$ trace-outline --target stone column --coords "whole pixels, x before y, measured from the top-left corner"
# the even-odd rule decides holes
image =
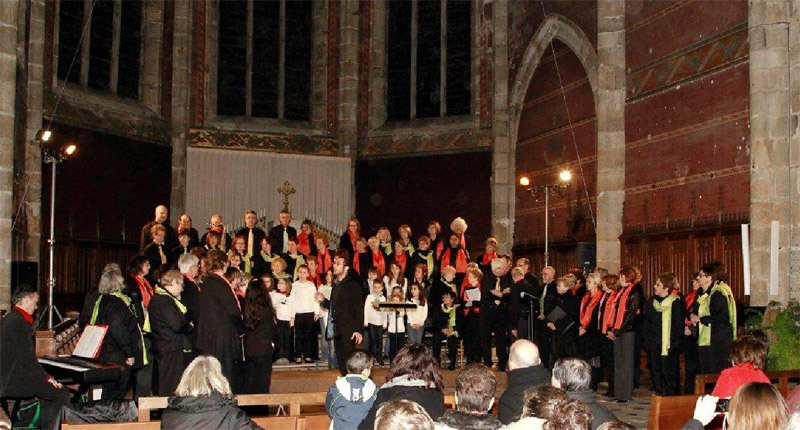
[[[326,110],[328,98],[327,95],[327,69],[328,59],[327,55],[328,51],[327,47],[328,35],[328,9],[329,0],[321,0],[312,3],[313,23],[312,49],[311,64],[312,75],[311,92],[311,120],[314,125],[314,128],[321,132],[326,131]]]
[[[173,224],[177,222],[178,217],[185,211],[186,203],[186,160],[187,137],[189,125],[190,73],[191,50],[192,2],[188,1],[176,1],[174,5],[174,18],[172,100],[171,124],[172,160],[172,185],[170,197],[170,217]]]
[[[750,0],[748,22],[749,32],[750,114],[751,173],[750,184],[750,243],[751,305],[763,306],[774,299],[785,303],[789,295],[789,248],[791,232],[791,216],[790,153],[791,101],[789,47],[789,11],[790,5],[788,0]],[[771,221],[779,221],[778,278],[777,294],[770,294]]]
[[[164,11],[165,3],[160,1],[145,1],[143,5],[143,45],[142,54],[143,58],[141,72],[141,103],[146,107],[156,113],[160,111],[161,89],[161,60],[160,56],[163,41]]]
[[[492,199],[492,234],[498,241],[498,252],[505,253],[510,252],[513,242],[513,237],[515,202],[515,154],[509,131],[509,88],[508,1],[493,2],[493,47],[494,54],[493,61],[493,109],[492,116],[494,120],[492,128],[493,142],[492,175],[491,179]]]
[[[10,309],[10,282],[11,278],[10,270],[12,237],[11,232],[11,220],[13,209],[13,170],[15,98],[16,94],[16,54],[18,1],[14,0],[0,1],[0,309]]]
[[[625,95],[626,91],[625,60],[625,0],[598,0],[598,36],[597,40],[598,78],[596,107],[597,119],[597,220],[596,230],[597,252],[597,265],[613,272],[620,268],[621,250],[619,238],[622,232],[623,203],[625,198]]]
[[[800,0],[792,0],[790,7],[790,34],[789,47],[790,51],[791,99],[790,158],[791,208],[790,276],[789,282],[791,298],[800,300]]]
[[[355,184],[355,160],[357,156],[358,122],[357,124],[358,98],[359,16],[359,0],[343,0],[340,4],[341,21],[340,54],[340,109],[339,116],[340,146],[342,155],[351,157],[351,178],[352,184],[351,191],[352,213],[355,214],[356,197]]]

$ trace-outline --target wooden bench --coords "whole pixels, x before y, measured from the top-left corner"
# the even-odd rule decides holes
[[[651,403],[648,421],[648,430],[672,430],[680,428],[689,420],[693,417],[694,410],[698,396],[699,395],[660,396],[653,394],[651,397]]]
[[[800,369],[795,370],[779,371],[769,371],[765,373],[772,383],[785,398],[793,388],[791,384],[800,385]],[[720,374],[701,374],[696,376],[694,393],[698,395],[709,394],[713,391],[713,387],[718,379]]]
[[[160,430],[160,421],[151,421],[149,422],[104,423],[86,424],[74,424],[62,423],[62,430],[98,430],[102,429],[117,430]],[[320,427],[308,427],[304,418],[293,416],[280,417],[253,417],[252,420],[258,425],[263,428],[271,430],[315,430]]]
[[[289,405],[288,416],[297,416],[301,415],[301,406],[313,406],[324,405],[327,393],[323,392],[316,392],[314,393],[269,394],[259,394],[237,395],[236,399],[240,407],[247,406],[268,406]],[[138,422],[146,422],[150,421],[151,411],[165,409],[167,406],[168,397],[144,397],[139,399],[138,404],[139,413]]]

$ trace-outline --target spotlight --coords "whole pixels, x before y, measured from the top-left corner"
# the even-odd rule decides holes
[[[72,154],[76,151],[77,147],[75,144],[69,144],[69,145],[65,147],[63,151],[66,156],[72,155]]]
[[[52,136],[52,132],[49,130],[41,130],[37,133],[37,138],[35,139],[41,142],[48,142]]]
[[[560,172],[559,177],[560,180],[564,182],[566,182],[570,181],[572,176],[570,171],[568,170],[563,170],[565,171]]]
[[[519,179],[519,181],[520,185],[526,187],[530,185],[530,181],[528,177],[524,176]]]

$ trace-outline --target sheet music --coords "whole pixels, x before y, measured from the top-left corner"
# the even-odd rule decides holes
[[[108,330],[108,327],[104,325],[87,325],[82,334],[77,345],[74,350],[72,355],[84,358],[94,359],[98,357],[105,336]]]
[[[474,289],[469,289],[465,290],[467,296],[467,300],[475,302],[480,302],[481,298],[481,289],[479,288],[472,288]]]

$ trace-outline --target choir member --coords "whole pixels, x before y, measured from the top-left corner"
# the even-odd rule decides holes
[[[447,291],[442,297],[439,311],[432,325],[433,329],[433,335],[432,340],[435,360],[441,365],[440,359],[441,353],[441,340],[446,339],[448,362],[447,370],[455,370],[456,358],[460,337],[463,332],[460,327],[462,326],[464,317],[463,313],[459,311],[460,304],[456,303],[456,293],[452,291]]]
[[[550,369],[558,359],[575,356],[577,352],[576,343],[578,328],[579,304],[572,292],[577,281],[574,275],[569,274],[557,279],[556,286],[555,309],[560,308],[563,312],[563,316],[556,318],[553,314],[548,314],[547,319],[547,327],[551,332]]]
[[[303,254],[307,257],[311,255],[315,255],[317,253],[315,239],[315,235],[313,231],[313,226],[310,220],[306,219],[301,224],[301,232],[297,236],[298,248],[299,252]]]
[[[361,237],[360,230],[360,223],[357,218],[351,218],[348,222],[348,227],[344,234],[341,236],[338,249],[340,249],[348,251],[348,255],[352,256],[355,255],[356,246],[356,242],[359,237]]]
[[[600,342],[601,348],[600,362],[602,374],[602,378],[606,380],[608,384],[608,389],[604,396],[611,398],[616,396],[614,388],[614,342],[606,335],[612,330],[615,313],[615,305],[616,297],[619,286],[619,277],[615,274],[605,274],[602,279],[602,287],[603,295],[598,306],[599,310],[597,320],[597,324],[600,330],[601,338]]]
[[[485,249],[483,253],[477,260],[480,269],[485,277],[492,273],[491,264],[492,260],[498,258],[497,250],[498,244],[497,240],[493,237],[489,237],[485,243]]]
[[[428,271],[427,267],[425,263],[418,263],[413,267],[412,274],[410,277],[407,276],[411,283],[415,283],[420,286],[421,290],[426,297],[430,297],[431,284],[430,280],[427,276]]]
[[[172,396],[180,381],[182,373],[194,357],[189,334],[192,330],[192,323],[188,316],[188,309],[180,300],[183,289],[183,275],[177,270],[170,270],[162,275],[148,309],[152,329],[158,373],[158,396]]]
[[[546,367],[550,368],[550,351],[552,331],[547,328],[547,316],[556,308],[556,296],[557,296],[555,276],[555,269],[551,266],[545,266],[542,270],[541,274],[542,278],[542,286],[541,293],[538,304],[537,341],[536,343],[539,347],[542,362]]]
[[[653,387],[656,393],[663,396],[677,395],[679,390],[679,361],[684,323],[683,312],[683,306],[679,296],[672,293],[672,289],[676,287],[676,276],[672,273],[663,273],[658,276],[653,288],[653,296],[649,305],[645,309],[645,333],[647,341],[653,378]]]
[[[469,256],[467,251],[462,247],[460,237],[458,234],[454,233],[449,236],[449,245],[441,253],[439,261],[439,266],[443,271],[444,267],[451,266],[456,269],[456,284],[460,285],[465,277],[467,270],[467,265],[469,262]]]
[[[178,245],[177,234],[174,228],[169,225],[168,215],[169,213],[167,207],[162,205],[158,205],[155,210],[155,219],[142,227],[140,237],[140,250],[142,250],[152,242],[151,230],[154,225],[161,225],[165,230],[165,244],[168,250],[170,250]]]
[[[234,268],[241,271],[244,266],[243,259],[240,253],[234,249],[230,249],[227,253],[230,268]]]
[[[569,274],[573,275],[576,279],[576,283],[571,292],[574,297],[579,301],[583,298],[587,290],[586,283],[586,279],[582,269],[580,268],[574,268],[569,271]]]
[[[359,236],[356,240],[355,247],[355,251],[353,255],[353,269],[363,285],[363,280],[366,280],[368,270],[372,265],[372,255],[367,249],[367,240],[363,237]]]
[[[292,219],[291,213],[285,210],[279,214],[279,224],[271,228],[269,232],[270,243],[271,243],[276,253],[284,254],[289,251],[288,241],[292,239],[296,239],[297,235],[296,229],[289,225]]]
[[[385,275],[387,266],[387,259],[382,251],[380,247],[380,240],[376,237],[371,237],[367,242],[369,247],[369,251],[368,251],[371,256],[371,266],[376,268],[378,272],[378,277],[381,278]]]
[[[408,262],[411,257],[402,241],[399,239],[394,242],[394,246],[392,256],[391,255],[392,262],[398,263],[401,268],[401,272],[405,273]]]
[[[239,251],[245,258],[246,261],[254,257],[257,252],[259,252],[259,245],[262,239],[266,238],[266,233],[261,229],[256,226],[258,219],[257,213],[254,210],[250,209],[245,212],[245,226],[236,232],[235,236],[244,238],[245,244],[245,248]],[[246,270],[249,274],[250,270]]]
[[[198,285],[197,279],[199,271],[199,261],[198,257],[192,254],[188,254],[178,259],[178,267],[184,278],[183,285],[183,291],[181,295],[181,302],[187,307],[187,319],[196,325],[199,315],[199,301],[200,289]],[[190,335],[193,345],[195,342],[195,336],[196,332],[192,331]]]
[[[518,259],[516,263],[517,267],[519,267],[523,269],[525,279],[532,288],[532,294],[538,298],[541,294],[541,286],[537,277],[533,275],[529,259],[524,257]]]
[[[314,329],[314,325],[318,321],[320,309],[319,304],[315,299],[315,295],[317,291],[316,286],[311,282],[307,280],[309,273],[309,267],[303,263],[297,268],[298,278],[292,285],[293,307],[295,326],[295,340],[296,362],[300,364],[303,360],[307,363],[311,363],[318,360],[316,344],[317,342]]]
[[[383,226],[378,229],[376,236],[379,241],[379,246],[386,257],[390,256],[393,252],[393,243],[390,231],[388,227]]]
[[[263,279],[255,278],[248,286],[246,291],[244,312],[245,334],[244,339],[245,361],[245,385],[242,393],[249,394],[264,394],[269,393],[272,367],[273,343],[276,337],[276,329],[275,312],[273,308],[271,298]],[[269,275],[264,275],[269,279]]]
[[[722,264],[718,262],[713,262],[703,266],[698,277],[702,293],[698,292],[697,304],[697,314],[692,315],[690,320],[698,326],[698,347],[700,362],[701,373],[717,373],[729,366],[728,358],[731,345],[736,339],[736,305],[732,290],[727,283],[727,275]]]
[[[462,217],[457,217],[452,221],[450,226],[451,232],[457,235],[459,239],[459,243],[464,250],[469,253],[472,249],[472,245],[470,237],[465,233],[468,227],[466,222]]]
[[[482,278],[480,325],[480,346],[484,364],[491,368],[493,364],[492,357],[492,335],[494,335],[494,342],[498,359],[497,369],[502,372],[506,369],[508,357],[508,346],[509,316],[509,297],[511,293],[511,280],[505,276],[505,262],[499,258],[495,258],[490,262],[491,272]]]
[[[300,266],[305,264],[305,257],[298,250],[297,238],[290,238],[288,241],[288,251],[281,256],[286,261],[287,265],[286,272],[290,274],[293,281],[299,277],[297,271]]]
[[[239,264],[235,265],[238,269],[242,271],[247,273],[251,273],[252,269],[252,254],[248,254],[246,240],[244,235],[239,235],[237,234],[234,239],[232,249],[233,253],[229,251],[229,258],[234,253],[239,256],[240,260]]]
[[[444,246],[441,236],[441,227],[438,221],[429,221],[427,228],[427,235],[430,240],[430,249],[434,252],[435,258],[438,261],[443,250]]]
[[[276,364],[287,364],[294,359],[294,308],[292,302],[292,284],[289,278],[276,278],[276,289],[271,293],[271,297],[276,313],[276,343],[277,351],[275,352]]]
[[[148,257],[141,255],[132,258],[129,264],[129,277],[125,279],[125,287],[123,293],[131,300],[131,309],[136,317],[139,327],[144,336],[145,352],[147,356],[146,364],[139,365],[133,374],[134,383],[134,398],[137,399],[142,396],[149,396],[152,392],[152,364],[153,360],[152,351],[152,340],[147,312],[147,308],[155,290],[147,279],[152,270]]]
[[[641,313],[643,300],[640,290],[635,287],[639,282],[638,271],[629,265],[621,269],[619,273],[619,282],[620,288],[615,299],[614,311],[615,315],[612,328],[607,335],[614,343],[614,363],[615,391],[617,402],[626,404],[632,397],[634,382],[634,366],[636,362],[634,355],[636,326],[635,321],[637,314]]]
[[[221,234],[213,230],[209,230],[203,237],[203,246],[206,251],[217,250],[221,250],[220,243]]]
[[[189,243],[188,247],[191,248],[198,246],[201,246],[201,244],[198,231],[192,227],[192,219],[189,215],[184,213],[179,217],[176,232],[178,235],[182,232],[186,232],[189,236]]]
[[[287,273],[287,264],[285,260],[281,257],[276,257],[271,264],[271,274],[276,280],[281,279],[287,279],[290,283],[294,280],[291,274]]]
[[[412,234],[410,226],[404,224],[398,227],[398,232],[399,240],[403,246],[403,248],[409,257],[415,253],[415,248],[411,239],[411,234]]]
[[[142,254],[147,257],[151,268],[155,269],[169,262],[169,259],[167,253],[171,251],[166,248],[164,242],[166,234],[166,229],[160,224],[152,225],[150,234],[152,242],[143,249]],[[154,284],[156,279],[153,278],[153,274],[151,273],[147,275],[149,283]]]
[[[604,291],[601,289],[602,279],[597,273],[590,273],[586,279],[586,292],[582,298],[579,298],[579,322],[577,348],[579,356],[592,366],[592,389],[596,391],[599,381],[600,373],[601,332],[598,323],[598,316],[601,312],[601,302],[604,296]]]
[[[266,274],[272,273],[271,265],[272,261],[279,257],[279,256],[273,253],[271,244],[268,237],[263,237],[259,243],[259,251],[253,256],[252,261],[253,266],[251,272],[254,277],[260,277]]]
[[[171,250],[171,253],[169,261],[173,263],[177,263],[179,259],[182,255],[189,254],[191,248],[190,239],[190,235],[188,231],[184,230],[178,233],[178,237],[179,245]]]
[[[417,305],[417,309],[412,309],[407,312],[407,330],[410,343],[422,343],[424,334],[424,328],[425,322],[428,316],[428,303],[424,293],[424,287],[418,283],[412,282],[409,288],[410,302]]]
[[[322,276],[329,270],[332,268],[332,256],[330,251],[328,247],[328,238],[324,236],[320,236],[315,238],[316,246],[317,253],[316,253],[318,264],[317,273]]]
[[[435,274],[438,272],[436,265],[437,260],[434,253],[430,248],[430,239],[426,236],[421,236],[418,240],[418,248],[415,253],[411,256],[410,262],[407,264],[406,277],[412,277],[413,273],[409,273],[412,271],[420,264],[426,264],[426,269],[425,278],[429,280],[433,279]]]
[[[322,277],[318,272],[318,263],[316,255],[312,255],[307,258],[306,264],[307,263],[309,269],[309,273],[307,279],[311,282],[318,288],[324,281]]]
[[[208,250],[215,248],[223,251],[227,251],[231,247],[232,239],[230,235],[226,231],[226,227],[220,214],[215,214],[211,216],[208,230],[201,239],[201,242],[206,244]],[[208,234],[212,231],[214,231],[219,235],[217,243],[213,246],[209,248],[209,243],[206,239]]]
[[[692,291],[687,294],[684,303],[684,321],[683,338],[682,343],[683,345],[685,374],[683,394],[694,394],[695,378],[700,371],[699,356],[697,338],[697,327],[691,322],[691,315],[695,307],[698,294],[700,287],[699,272],[695,272],[692,277]]]
[[[514,267],[511,271],[511,279],[513,283],[511,286],[511,293],[509,297],[510,327],[510,338],[509,345],[519,339],[527,339],[533,334],[529,328],[529,318],[531,318],[530,306],[532,302],[533,290],[525,277],[524,270],[520,267]]]
[[[385,287],[388,292],[391,292],[393,288],[397,287],[401,287],[404,297],[408,296],[407,295],[407,285],[408,287],[407,279],[404,277],[402,269],[399,263],[395,262],[391,262],[389,269],[389,272],[384,276],[383,280]]]
[[[480,315],[482,311],[480,298],[471,296],[471,292],[477,290],[480,297],[481,284],[483,276],[479,269],[471,269],[466,276],[467,284],[461,286],[459,296],[463,317],[463,324],[461,333],[464,344],[465,355],[468,363],[476,363],[481,361],[480,321]]]

